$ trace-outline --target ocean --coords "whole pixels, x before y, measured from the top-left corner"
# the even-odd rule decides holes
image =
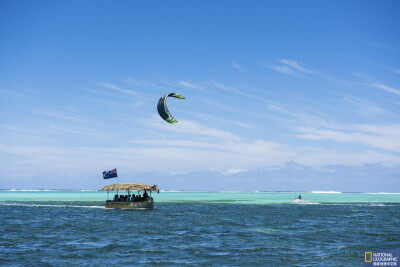
[[[119,266],[155,265],[208,266],[363,266],[365,251],[391,251],[400,249],[400,194],[370,193],[310,192],[161,192],[153,195],[155,202],[155,210],[116,210],[103,208],[107,193],[96,191],[53,191],[1,190],[0,195],[0,266]],[[294,200],[300,193],[304,201]]]

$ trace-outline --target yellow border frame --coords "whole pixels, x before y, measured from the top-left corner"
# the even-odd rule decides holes
[[[373,257],[372,256],[372,252],[365,252],[365,262],[372,262]],[[369,255],[369,260],[367,260],[367,255]]]

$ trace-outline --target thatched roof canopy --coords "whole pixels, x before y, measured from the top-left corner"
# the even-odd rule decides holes
[[[143,190],[151,191],[155,191],[159,194],[159,190],[156,184],[152,186],[140,183],[135,183],[137,184],[116,184],[105,186],[100,190],[103,191],[114,191],[121,190],[140,191],[145,191]]]

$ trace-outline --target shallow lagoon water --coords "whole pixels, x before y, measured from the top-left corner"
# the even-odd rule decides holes
[[[329,266],[359,266],[363,264],[364,251],[376,250],[400,250],[400,194],[326,194],[300,193],[305,199],[315,205],[290,204],[299,193],[203,192],[163,192],[153,195],[156,201],[154,210],[133,211],[105,209],[103,205],[107,196],[106,192],[88,191],[0,191],[0,216],[2,224],[0,231],[0,265],[31,265],[50,266],[79,265],[83,266],[104,265],[208,265]]]

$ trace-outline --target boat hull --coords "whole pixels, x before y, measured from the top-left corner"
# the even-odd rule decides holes
[[[122,202],[110,201],[106,201],[106,205],[105,206],[106,208],[125,209],[153,209],[153,205],[154,203],[153,201],[149,201],[131,202]]]

